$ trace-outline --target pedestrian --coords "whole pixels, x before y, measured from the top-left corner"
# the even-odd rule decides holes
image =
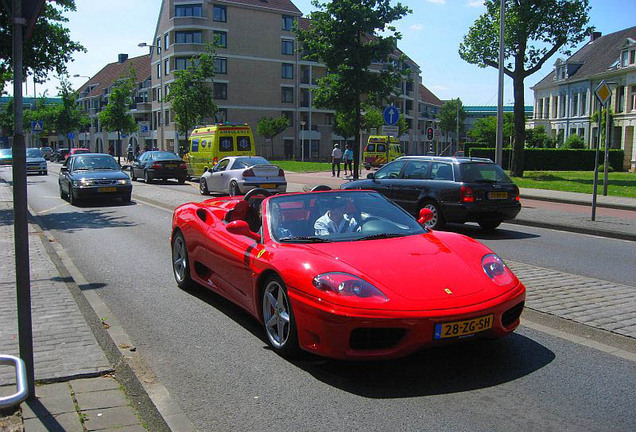
[[[336,176],[336,166],[337,168],[337,175],[339,178],[340,174],[340,165],[342,157],[342,152],[340,148],[339,149],[339,144],[335,143],[332,152],[332,177]]]
[[[110,156],[114,156],[114,145],[112,144],[110,144],[108,149],[108,153]]]
[[[343,156],[344,167],[344,171],[345,177],[347,174],[347,168],[349,169],[349,173],[352,177],[353,175],[353,152],[351,146],[347,143]]]
[[[129,143],[127,147],[127,161],[130,162],[134,159],[133,154],[133,147],[131,143]]]

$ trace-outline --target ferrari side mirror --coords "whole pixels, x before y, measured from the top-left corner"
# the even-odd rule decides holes
[[[251,231],[247,222],[243,220],[237,220],[229,223],[226,228],[229,233],[233,234],[246,236],[258,242],[262,241],[261,240],[261,236],[257,233]]]
[[[433,219],[434,214],[433,213],[430,209],[426,208],[422,208],[419,213],[419,217],[418,222],[423,225],[427,222]]]

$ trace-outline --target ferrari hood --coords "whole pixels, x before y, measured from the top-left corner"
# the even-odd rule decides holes
[[[484,253],[481,245],[468,238],[460,241],[462,251],[455,250],[448,244],[435,235],[417,235],[390,239],[349,242],[339,242],[310,245],[316,250],[332,257],[350,268],[350,273],[360,276],[387,294],[392,293],[411,301],[426,301],[445,300],[475,294],[484,290],[485,274],[481,267],[481,259]]]

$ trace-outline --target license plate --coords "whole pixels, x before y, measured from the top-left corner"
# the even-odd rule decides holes
[[[272,189],[276,188],[276,185],[274,184],[261,184],[260,187],[266,189]]]
[[[492,328],[493,324],[493,314],[472,319],[438,324],[435,325],[434,339],[440,339],[457,337],[471,335]]]
[[[179,165],[175,164],[165,164],[165,168],[168,168],[173,169],[177,167]]]
[[[489,196],[489,199],[507,199],[508,197],[508,192],[502,192],[498,191],[496,192],[490,192],[488,196]]]
[[[117,189],[114,187],[104,187],[97,190],[100,192],[116,192]]]

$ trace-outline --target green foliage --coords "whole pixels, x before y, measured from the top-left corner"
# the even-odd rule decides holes
[[[528,171],[524,174],[524,178],[513,177],[514,182],[521,188],[532,188],[584,193],[592,194],[593,190],[593,183],[594,173],[592,169],[588,171]],[[611,172],[608,176],[608,195],[613,196],[631,197],[636,198],[636,173],[624,172]],[[602,184],[602,170],[599,174],[599,185]]]
[[[483,118],[477,119],[472,129],[468,132],[468,136],[477,142],[487,144],[490,146],[495,146],[496,142],[497,124],[497,118],[490,116]],[[508,147],[513,136],[514,126],[513,117],[515,116],[511,113],[504,113],[503,141],[504,147]]]
[[[564,144],[562,148],[567,149],[581,149],[585,148],[584,141],[582,138],[575,134],[573,134],[568,137]]]
[[[438,118],[440,121],[439,125],[441,130],[447,133],[450,132],[454,132],[457,130],[458,108],[459,106],[459,132],[460,136],[463,136],[465,132],[465,123],[466,113],[463,107],[462,101],[458,98],[449,101],[444,104],[441,109]]]
[[[377,107],[394,92],[396,86],[410,71],[399,68],[403,58],[395,64],[390,61],[390,56],[394,54],[397,41],[402,37],[391,24],[411,12],[408,8],[399,3],[392,7],[391,0],[334,0],[325,3],[315,0],[313,4],[316,10],[310,14],[311,25],[305,30],[297,30],[298,40],[304,51],[305,58],[323,63],[327,66],[328,75],[318,80],[319,87],[315,93],[316,106],[331,109],[343,115],[347,120],[353,119],[354,138],[358,139],[361,128],[361,107],[363,98]],[[373,61],[386,61],[387,67],[381,71],[372,71],[370,67]],[[357,146],[354,146],[354,162],[357,166]]]
[[[559,50],[565,55],[570,55],[570,50],[585,39],[592,29],[589,25],[589,0],[554,0],[548,1],[526,0],[507,0],[505,12],[505,30],[504,73],[513,79],[515,99],[515,121],[514,158],[511,171],[514,176],[522,176],[524,163],[525,119],[522,115],[524,111],[524,82],[525,78],[541,69],[545,62]],[[477,19],[459,46],[459,54],[462,59],[483,68],[488,66],[498,69],[500,0],[485,0],[486,12]]]
[[[14,131],[14,103],[12,97],[0,112],[0,134],[6,133],[8,135],[13,135]]]
[[[355,126],[355,119],[356,117],[355,112],[346,112],[336,111],[334,121],[333,127],[333,131],[338,135],[342,136],[346,140],[351,138],[355,136],[356,131]]]
[[[126,78],[122,78],[114,84],[108,96],[108,103],[104,109],[99,113],[99,119],[101,127],[108,131],[117,131],[118,134],[125,133],[131,133],[137,129],[137,125],[129,109],[133,101],[133,95],[136,78],[131,74]]]
[[[85,48],[80,44],[71,40],[69,30],[63,24],[69,21],[64,15],[71,11],[76,11],[75,0],[56,0],[55,2],[49,1],[45,2],[40,16],[36,22],[33,33],[31,38],[23,42],[23,63],[25,72],[32,74],[37,82],[44,82],[49,72],[55,71],[60,75],[66,74],[66,64],[71,61],[74,53],[79,52],[86,52]],[[9,13],[5,7],[0,7],[0,90],[12,77],[13,69],[12,35],[13,27],[10,22]],[[12,2],[2,2],[8,4]]]
[[[607,127],[607,108],[602,108],[601,111],[601,148],[604,148],[605,144],[605,140]],[[595,110],[590,117],[592,122],[598,123],[599,111]],[[610,106],[609,110],[609,114],[610,126],[614,124],[614,113],[612,108]]]
[[[285,129],[289,127],[289,122],[288,117],[282,116],[278,118],[264,117],[259,120],[257,126],[257,134],[267,139],[272,139],[276,136],[283,132]]]
[[[207,44],[204,52],[192,57],[192,62],[185,70],[174,70],[175,79],[170,85],[170,91],[166,99],[171,105],[178,131],[185,134],[185,141],[180,143],[180,154],[187,152],[188,142],[188,131],[201,122],[203,118],[214,117],[218,109],[213,99],[213,90],[209,82],[214,75],[214,68],[215,46],[211,44]]]
[[[534,128],[526,130],[526,148],[556,148],[556,140],[550,137],[548,133],[546,132],[545,127],[542,125]]]
[[[595,157],[595,150],[587,149],[525,149],[524,170],[542,170],[544,171],[553,170],[588,171],[594,169]],[[610,166],[616,171],[622,171],[623,167],[624,154],[624,150],[609,150]],[[479,148],[471,147],[469,156],[474,157],[483,157],[494,160],[495,148]],[[511,157],[510,149],[503,149],[503,169],[509,169]]]
[[[370,106],[365,107],[365,111],[363,123],[363,128],[368,131],[371,131],[371,129],[376,129],[380,133],[380,128],[384,125],[384,121],[382,113],[377,109]]]

